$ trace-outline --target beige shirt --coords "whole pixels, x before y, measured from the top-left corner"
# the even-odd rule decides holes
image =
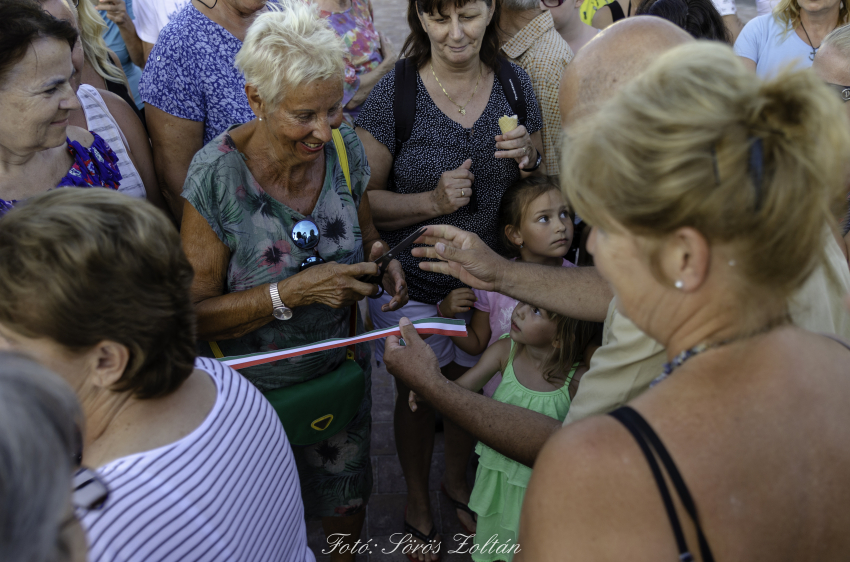
[[[582,378],[563,425],[566,425],[592,415],[607,413],[621,406],[648,389],[650,383],[661,373],[667,356],[663,347],[644,333],[628,319],[616,310],[615,301],[611,301],[604,325],[602,346],[593,354],[589,369]],[[850,290],[850,268],[832,234],[826,233],[826,263],[818,266],[806,282],[789,301],[789,310],[795,325],[814,332],[833,334],[850,341],[850,317],[843,304],[843,298]]]
[[[502,51],[513,62],[521,67],[528,73],[541,110],[543,121],[542,133],[544,150],[543,156],[548,175],[559,175],[559,156],[558,149],[561,131],[559,101],[559,89],[562,73],[574,55],[569,46],[555,30],[551,13],[547,10],[526,25],[514,36],[502,46]]]

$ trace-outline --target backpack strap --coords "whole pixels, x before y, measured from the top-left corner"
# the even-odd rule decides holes
[[[500,66],[497,77],[507,100],[514,114],[518,116],[518,124],[525,125],[527,120],[527,107],[524,93],[519,78],[510,62],[500,56],[498,58]]]
[[[395,157],[399,154],[402,144],[408,141],[412,133],[416,110],[417,70],[414,66],[412,59],[403,58],[396,61],[395,68],[394,101],[393,110],[395,125]]]
[[[395,125],[395,156],[397,157],[403,144],[410,139],[414,123],[416,108],[417,70],[409,58],[398,59],[395,65],[395,77],[393,110]],[[496,76],[501,86],[510,107],[518,119],[519,124],[525,125],[527,120],[527,109],[525,95],[518,77],[512,65],[504,57],[498,57],[500,66]]]

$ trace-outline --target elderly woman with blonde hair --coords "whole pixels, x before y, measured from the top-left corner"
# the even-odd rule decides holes
[[[387,291],[392,297],[384,309],[395,310],[407,302],[406,283],[398,261],[391,261],[381,281],[367,282],[362,278],[380,275],[375,260],[388,250],[373,225],[366,190],[370,173],[362,145],[353,130],[343,125],[343,44],[313,8],[297,0],[256,17],[235,62],[245,76],[247,97],[257,119],[226,129],[194,157],[183,192],[182,243],[196,274],[192,291],[198,314],[198,329],[201,339],[214,341],[213,352],[229,356],[281,349],[349,336],[364,328],[356,313],[358,300]],[[307,515],[321,517],[327,534],[340,533],[352,542],[358,538],[373,481],[369,457],[371,414],[369,345],[360,343],[353,349],[338,348],[242,369],[242,374],[266,395],[279,412],[294,448]],[[321,421],[301,410],[329,405]]]
[[[846,196],[847,163],[850,159],[850,129],[837,97],[812,73],[787,70],[769,82],[758,79],[726,47],[705,42],[682,46],[663,55],[596,114],[571,129],[561,177],[576,211],[594,226],[587,244],[599,271],[611,284],[620,311],[666,348],[668,362],[650,390],[608,415],[588,418],[565,427],[548,442],[537,459],[524,506],[520,538],[522,560],[555,560],[568,550],[575,559],[612,560],[845,560],[850,547],[847,475],[850,469],[850,379],[847,375],[850,347],[846,341],[797,328],[789,316],[789,298],[825,259],[824,227]]]

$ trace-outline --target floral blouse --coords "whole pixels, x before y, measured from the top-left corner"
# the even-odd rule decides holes
[[[228,133],[235,127],[230,127],[196,154],[188,171],[183,196],[207,222],[231,253],[226,275],[225,292],[232,293],[282,280],[298,273],[300,265],[314,251],[298,249],[291,237],[292,226],[306,217],[268,195],[254,178]],[[347,148],[352,188],[350,194],[332,142],[325,144],[325,181],[311,217],[319,228],[318,254],[327,262],[350,264],[363,262],[363,250],[358,209],[370,177],[370,171],[362,145],[352,129],[344,125],[340,129]],[[286,321],[275,320],[240,338],[217,341],[224,355],[229,356],[290,348],[332,338],[349,337],[349,308],[335,309],[319,303],[293,308],[293,317]],[[273,390],[315,378],[337,368],[346,357],[346,348],[339,348],[247,368],[239,371],[262,391]],[[368,344],[356,346],[356,359],[365,370],[370,361]],[[358,322],[358,331],[363,331],[362,322]],[[286,304],[286,294],[280,297]]]
[[[58,184],[56,188],[67,187],[103,187],[117,190],[122,177],[118,167],[118,158],[103,138],[92,132],[94,139],[90,147],[84,147],[78,142],[66,138],[68,152],[74,157],[74,161],[70,169]],[[20,201],[16,200],[4,200],[0,197],[0,217],[11,209]]]

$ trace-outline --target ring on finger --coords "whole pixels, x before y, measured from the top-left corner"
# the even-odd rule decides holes
[[[462,197],[466,196],[464,194],[464,189],[461,189],[461,197]]]

